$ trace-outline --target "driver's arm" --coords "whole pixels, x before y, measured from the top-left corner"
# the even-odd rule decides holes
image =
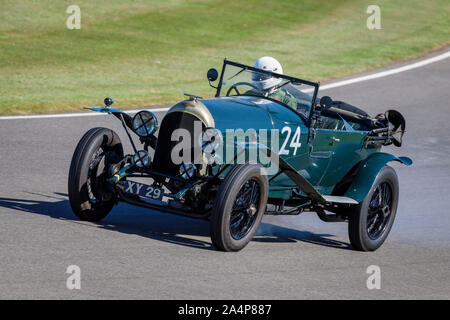
[[[297,106],[298,106],[297,100],[292,94],[287,91],[283,89],[282,89],[284,94],[282,98],[280,99],[282,103],[286,104],[294,110],[297,110]]]

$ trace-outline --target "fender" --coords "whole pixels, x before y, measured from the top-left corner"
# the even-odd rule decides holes
[[[354,199],[359,202],[359,203],[363,201],[366,196],[369,192],[377,176],[380,171],[388,162],[393,161],[397,161],[406,165],[409,166],[414,162],[410,158],[406,157],[397,157],[391,154],[381,152],[377,152],[372,154],[366,159],[361,163],[360,167],[356,176],[353,180],[352,183],[345,194],[345,196]]]
[[[117,119],[121,120],[122,116],[124,120],[126,125],[132,130],[133,130],[132,125],[132,117],[128,114],[119,109],[105,106],[103,107],[100,106],[96,107],[86,107],[83,109],[87,109],[92,111],[114,115]]]

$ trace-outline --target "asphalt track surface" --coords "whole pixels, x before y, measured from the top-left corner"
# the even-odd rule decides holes
[[[387,242],[377,251],[370,253],[356,252],[349,246],[346,223],[327,223],[320,221],[313,212],[297,216],[265,217],[254,240],[240,253],[215,252],[210,243],[208,222],[195,220],[120,204],[100,223],[81,222],[72,214],[67,197],[67,178],[71,158],[76,145],[83,133],[93,127],[102,126],[116,129],[130,152],[131,148],[118,121],[107,116],[48,119],[0,120],[0,299],[115,299],[398,299],[450,299],[450,133],[450,58],[422,67],[386,77],[325,90],[321,94],[359,106],[373,115],[393,107],[403,113],[407,120],[407,131],[402,148],[384,148],[398,155],[410,156],[415,164],[410,167],[394,164],[400,180],[400,201],[396,221]],[[66,286],[68,265],[78,265],[81,269],[81,290],[68,290]],[[381,271],[381,289],[369,290],[366,285],[369,265],[378,265]]]

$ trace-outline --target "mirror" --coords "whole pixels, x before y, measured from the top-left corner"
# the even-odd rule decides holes
[[[216,69],[212,68],[213,69],[209,69],[207,73],[207,77],[210,82],[215,82],[213,81],[217,80],[218,76],[218,71]]]
[[[330,108],[333,104],[333,100],[328,96],[323,96],[320,100],[320,102],[321,110],[325,110]]]

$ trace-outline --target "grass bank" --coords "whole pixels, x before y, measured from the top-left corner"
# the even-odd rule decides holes
[[[112,96],[120,108],[170,104],[182,99],[184,91],[208,97],[213,93],[204,77],[209,67],[220,68],[223,57],[251,65],[256,58],[265,55],[274,56],[282,63],[285,73],[315,81],[321,81],[385,65],[395,61],[415,57],[440,46],[450,43],[450,2],[446,0],[391,0],[371,1],[361,0],[298,1],[276,0],[185,1],[179,0],[160,1],[78,0],[77,4],[81,10],[81,30],[70,30],[66,28],[67,8],[74,1],[26,0],[3,0],[0,4],[0,114],[15,114],[78,111],[84,106],[101,104],[105,96]],[[381,10],[381,30],[368,30],[366,26],[367,6],[377,4]]]

